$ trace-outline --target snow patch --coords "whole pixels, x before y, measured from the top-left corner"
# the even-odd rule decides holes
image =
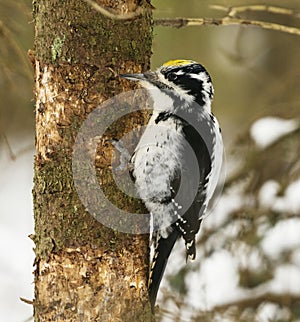
[[[289,120],[284,119],[276,117],[269,117],[271,116],[259,119],[253,123],[250,130],[250,134],[252,138],[256,144],[259,148],[265,148],[270,145],[276,141],[281,137],[293,131],[299,127],[299,122],[293,119]]]
[[[211,309],[216,305],[238,298],[241,294],[241,291],[238,287],[239,278],[237,273],[238,267],[236,260],[228,251],[223,250],[214,253],[201,264],[200,271],[189,272],[186,278],[189,282],[190,287],[187,299],[187,303],[193,303],[194,307],[201,310],[207,310]]]
[[[296,265],[286,264],[287,265],[282,265],[276,268],[275,273],[274,279],[270,282],[270,291],[275,293],[282,294],[292,294],[299,295],[300,293],[300,287],[299,289],[300,281],[300,267],[294,266]]]
[[[231,213],[237,210],[241,207],[243,203],[243,199],[240,193],[237,189],[231,189],[230,191],[226,191],[222,196],[214,208],[211,212],[210,215],[205,218],[202,226],[204,230],[210,230],[222,226],[228,218]]]
[[[298,246],[300,246],[300,239],[299,235],[300,227],[300,218],[292,218],[280,221],[271,229],[267,233],[261,244],[262,248],[266,254],[270,257],[275,259],[279,257],[280,254],[286,251],[290,251],[294,249]]]
[[[33,173],[33,156],[34,146],[30,152],[17,156],[16,161],[10,161],[0,160],[0,179],[1,183],[0,188],[0,202],[1,206],[0,221],[0,302],[0,321],[24,321],[32,315],[32,307],[20,301],[20,296],[30,300],[34,297],[33,290],[33,274],[32,276],[34,258],[33,243],[27,236],[33,232],[32,197],[31,193]],[[13,146],[14,150],[22,150],[23,147],[33,142],[33,138],[24,138],[17,136],[19,143]]]
[[[300,200],[299,196],[300,186],[300,179],[293,182],[287,187],[283,196],[278,196],[279,190],[280,192],[280,187],[279,183],[273,180],[268,180],[270,181],[265,182],[260,190],[259,195],[259,201],[262,206],[269,208],[275,211],[282,212],[295,213],[295,214],[300,212]]]
[[[280,321],[288,321],[290,318],[290,312],[285,308],[280,307],[279,305],[271,302],[267,302],[269,303],[264,303],[260,305],[257,311],[255,319],[255,322],[261,322]]]

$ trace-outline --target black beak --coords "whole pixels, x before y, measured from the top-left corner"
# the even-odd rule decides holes
[[[146,80],[145,75],[143,74],[121,74],[119,75],[121,78],[125,78],[131,80],[138,81],[142,80]]]

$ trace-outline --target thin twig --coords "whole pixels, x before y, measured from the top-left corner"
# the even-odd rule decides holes
[[[26,299],[22,297],[20,297],[20,300],[25,303],[31,305],[35,304],[34,303],[34,301],[32,300]]]
[[[223,311],[227,310],[230,306],[237,306],[241,311],[246,308],[250,306],[255,307],[259,305],[264,302],[271,302],[280,303],[284,305],[290,304],[293,302],[297,303],[299,300],[299,294],[287,294],[281,293],[279,294],[273,293],[260,287],[257,287],[257,290],[253,290],[252,292],[249,292],[249,297],[241,299],[236,300],[232,302],[227,303],[218,305],[214,307],[214,311]]]
[[[276,14],[290,15],[295,17],[298,18],[300,17],[299,13],[292,9],[285,8],[281,7],[264,5],[255,5],[239,6],[227,7],[220,5],[211,5],[210,8],[227,12],[227,15],[231,17],[237,17],[237,14],[242,13],[248,11],[261,11]]]
[[[224,184],[224,190],[231,187],[232,185],[245,179],[249,177],[250,170],[250,164],[245,163],[242,167],[241,167],[229,177],[227,178]],[[272,150],[277,147],[284,143],[287,140],[294,137],[296,138],[299,136],[300,132],[300,126],[299,126],[292,131],[283,135],[267,146],[263,149],[265,155],[266,154],[271,153]],[[251,169],[254,169],[259,163],[259,155],[261,154],[261,150],[257,148],[255,148],[254,153],[255,153],[253,158],[251,158],[252,162],[254,162],[255,163],[251,163]],[[298,161],[296,158],[295,162],[290,162],[290,167],[295,167],[296,170],[296,165]],[[247,135],[248,134],[244,134],[243,133],[242,138],[243,140]],[[288,168],[286,168],[287,172]]]
[[[226,17],[221,19],[209,18],[166,18],[158,19],[154,20],[154,25],[156,26],[173,27],[178,28],[192,26],[210,25],[217,26],[221,25],[225,26],[234,25],[248,25],[257,26],[265,29],[279,31],[297,35],[300,36],[300,29],[298,28],[274,23],[255,20],[248,20],[237,18],[230,17]]]
[[[32,69],[30,65],[29,61],[24,53],[24,51],[18,43],[15,38],[10,31],[0,19],[0,37],[3,36],[12,47],[15,51],[24,65],[25,69],[26,75],[29,79],[32,79],[33,78],[33,74]]]
[[[12,161],[16,160],[16,154],[13,152],[9,142],[6,135],[4,134],[6,133],[0,133],[3,139],[3,140],[8,152],[8,154],[11,160],[14,160]]]
[[[32,144],[29,144],[22,148],[18,151],[15,153],[12,148],[5,133],[1,132],[3,133],[0,132],[0,139],[1,137],[3,138],[4,146],[6,147],[9,158],[13,161],[14,161],[20,156],[24,154],[28,153],[28,152],[33,150],[33,148]]]
[[[130,20],[140,15],[149,9],[142,8],[139,6],[134,12],[126,13],[122,13],[122,14],[114,12],[103,7],[99,5],[99,4],[92,0],[83,0],[87,3],[93,8],[97,11],[99,12],[106,17],[107,17],[114,20]]]

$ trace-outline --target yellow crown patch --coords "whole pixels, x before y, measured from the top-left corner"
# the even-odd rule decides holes
[[[163,64],[164,67],[173,66],[181,66],[194,63],[194,61],[190,60],[170,60]]]

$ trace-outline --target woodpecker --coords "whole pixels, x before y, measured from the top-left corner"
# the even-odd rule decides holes
[[[211,107],[214,91],[210,75],[202,65],[192,60],[172,60],[165,63],[154,72],[150,71],[142,74],[124,74],[120,76],[138,82],[149,92],[153,105],[153,113],[139,142],[130,160],[131,173],[137,192],[152,217],[152,244],[154,249],[149,277],[149,297],[152,309],[154,310],[158,289],[170,254],[176,241],[182,236],[185,243],[187,259],[195,259],[196,254],[195,237],[198,232],[209,202],[217,185],[221,169],[223,150],[221,131],[217,120],[211,111]]]

